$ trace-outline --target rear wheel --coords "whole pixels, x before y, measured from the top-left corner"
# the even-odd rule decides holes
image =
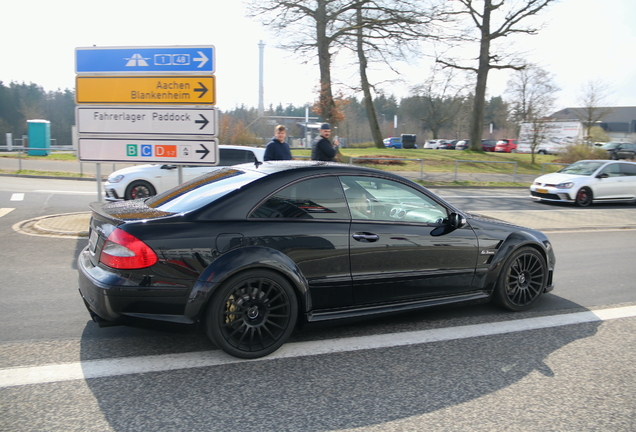
[[[517,311],[521,311],[529,309],[539,300],[540,296],[544,291],[547,283],[548,273],[546,262],[542,255],[535,249],[531,247],[524,247],[514,252],[504,265],[499,276],[494,296],[494,300],[500,305],[510,310]]]
[[[142,180],[134,181],[126,188],[125,195],[125,199],[128,200],[143,198],[153,196],[157,193],[154,188],[151,184],[147,182]]]
[[[591,190],[587,187],[583,187],[578,191],[576,195],[575,202],[578,206],[582,207],[586,207],[590,205],[592,203],[593,199],[593,194]]]
[[[266,270],[249,270],[233,277],[224,283],[214,295],[208,307],[205,326],[208,336],[222,350],[236,357],[250,359],[262,357],[275,351],[288,339],[295,326],[298,313],[298,307],[294,290],[284,277],[272,271]]]

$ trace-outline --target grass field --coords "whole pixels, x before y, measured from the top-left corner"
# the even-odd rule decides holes
[[[458,163],[458,172],[505,174],[510,174],[514,172],[514,166],[513,162],[517,164],[516,170],[517,174],[529,174],[539,176],[543,172],[554,172],[562,167],[558,165],[541,165],[545,163],[554,163],[556,156],[546,155],[535,155],[535,163],[531,164],[531,154],[510,154],[504,153],[444,150],[404,149],[343,148],[341,152],[341,162],[348,163],[354,158],[372,158],[372,160],[354,159],[353,164],[397,172],[404,171],[420,171],[422,162],[424,172],[454,172]],[[426,185],[491,186],[528,186],[524,183],[480,182],[425,182]],[[77,159],[73,153],[52,153],[48,156],[34,156],[20,155],[24,159],[51,160],[60,160],[73,161]],[[38,175],[50,175],[64,177],[78,177],[78,174],[29,171],[24,170],[20,172],[16,171],[0,170],[0,173],[11,174]],[[292,149],[292,155],[298,157],[309,158],[312,151],[303,149]],[[17,154],[6,154],[0,153],[0,157],[18,158]],[[391,159],[411,159],[409,160],[389,160]]]

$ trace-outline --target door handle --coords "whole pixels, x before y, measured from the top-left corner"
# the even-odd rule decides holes
[[[357,232],[359,233],[355,233],[352,235],[355,240],[359,241],[374,242],[379,240],[379,236],[375,234],[371,233],[361,232]]]

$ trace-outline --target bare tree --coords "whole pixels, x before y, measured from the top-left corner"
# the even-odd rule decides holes
[[[375,61],[379,58],[388,63],[391,53],[397,53],[409,43],[418,41],[422,36],[422,30],[431,21],[428,11],[424,6],[426,0],[267,0],[253,2],[250,8],[250,16],[260,16],[264,25],[274,29],[276,35],[287,40],[281,46],[305,58],[305,63],[317,53],[320,76],[319,111],[324,120],[337,123],[339,115],[333,95],[331,68],[333,57],[338,50],[346,48],[357,56],[360,71],[361,87],[365,97],[365,105],[376,145],[382,146],[382,138],[372,102],[372,87],[367,76],[368,62]]]
[[[420,114],[420,118],[432,132],[434,140],[439,138],[439,133],[441,129],[447,125],[450,125],[461,109],[464,99],[464,95],[467,85],[457,84],[460,81],[457,76],[457,72],[453,70],[449,70],[445,73],[440,71],[438,67],[433,67],[431,74],[427,80],[421,85],[414,87],[413,91],[420,97],[423,103],[423,109]]]
[[[613,108],[608,107],[607,99],[610,93],[608,84],[599,79],[589,81],[583,85],[579,94],[578,101],[581,106],[580,110],[576,110],[576,114],[584,125],[586,129],[586,139],[589,140],[592,134],[591,133],[592,128],[606,116],[613,112]]]
[[[474,72],[476,76],[475,93],[470,137],[472,150],[481,150],[486,89],[489,71],[493,69],[511,69],[518,70],[523,69],[524,65],[521,61],[507,60],[510,56],[503,52],[498,54],[490,52],[494,48],[492,44],[498,39],[517,34],[536,34],[539,29],[522,25],[522,21],[537,14],[555,0],[520,0],[515,2],[503,0],[455,0],[454,4],[458,5],[457,9],[452,12],[459,17],[466,16],[477,31],[477,36],[473,37],[468,34],[462,34],[454,39],[461,42],[479,42],[479,54],[477,58],[477,66],[461,65],[457,60],[438,58],[437,61],[445,66]]]
[[[561,90],[554,84],[552,74],[536,65],[530,64],[524,69],[517,71],[507,83],[506,93],[510,99],[512,118],[519,126],[523,123],[531,123],[533,132],[529,138],[532,162],[535,163],[535,151],[544,138],[542,131],[545,130],[541,126],[545,119],[553,110],[557,92]]]

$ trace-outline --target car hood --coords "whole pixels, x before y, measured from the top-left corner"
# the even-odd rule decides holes
[[[568,181],[572,181],[576,179],[583,178],[590,178],[587,176],[576,174],[550,173],[552,174],[547,174],[539,177],[535,179],[535,182],[550,184],[557,184]]]

